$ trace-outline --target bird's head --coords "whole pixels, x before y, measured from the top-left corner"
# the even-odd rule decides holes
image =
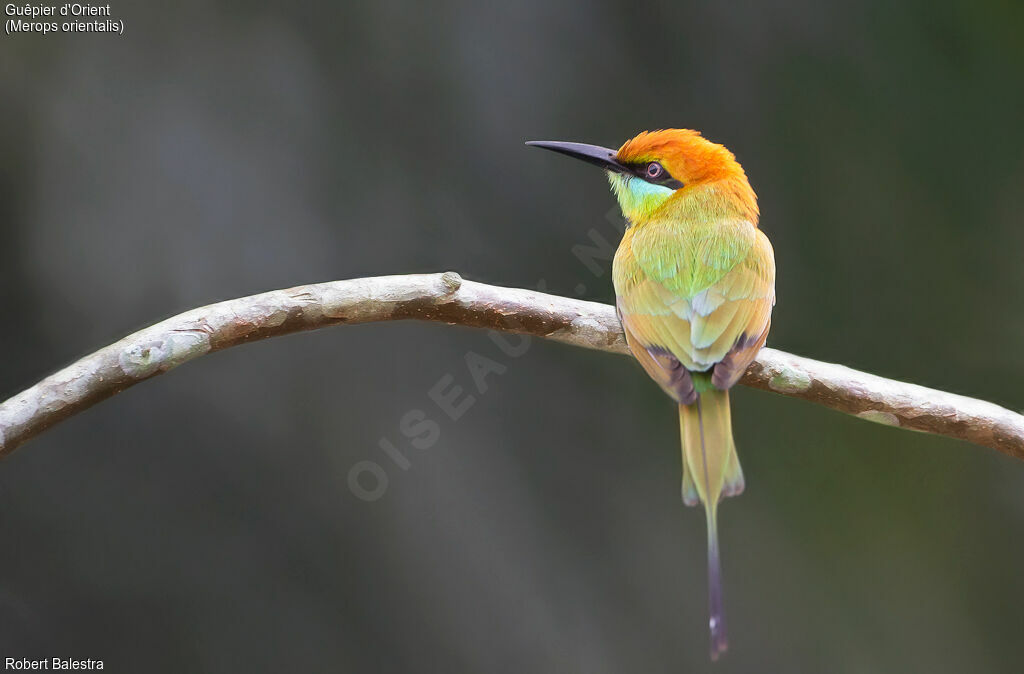
[[[643,220],[687,194],[701,193],[702,188],[716,188],[711,196],[734,204],[753,224],[757,222],[756,198],[739,163],[728,149],[705,139],[696,131],[685,129],[667,129],[641,133],[626,142],[617,150],[587,144],[555,141],[531,141],[526,144],[547,149],[583,160],[605,170],[624,215],[632,224]]]

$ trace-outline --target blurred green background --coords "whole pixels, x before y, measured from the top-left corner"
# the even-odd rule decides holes
[[[73,359],[162,317],[218,300],[304,283],[370,275],[455,270],[470,279],[610,302],[610,274],[594,275],[571,251],[595,230],[612,239],[612,196],[598,173],[522,146],[533,137],[616,145],[643,128],[694,127],[734,151],[751,177],[778,260],[778,298],[770,346],[1023,409],[1024,317],[1024,4],[1007,0],[950,3],[816,2],[719,3],[517,2],[255,2],[111,5],[126,35],[0,35],[0,397],[6,397]],[[630,360],[536,341],[520,359],[505,357],[483,331],[406,322],[348,327],[277,339],[213,355],[116,397],[44,434],[0,465],[0,657],[99,657],[110,671],[611,672],[1019,672],[1024,666],[1024,465],[987,449],[874,425],[796,400],[744,389],[734,395],[735,432],[749,488],[720,510],[731,652],[712,668],[707,659],[704,517],[680,504],[677,423],[673,406]],[[476,400],[457,422],[444,416],[427,393],[448,374]],[[351,467],[376,460],[389,478],[382,498],[362,501],[347,486]],[[414,449],[401,433],[400,418],[417,408],[439,423],[440,440],[428,450]],[[472,350],[507,366],[476,393],[463,358]],[[377,446],[389,438],[412,462],[403,472]]]

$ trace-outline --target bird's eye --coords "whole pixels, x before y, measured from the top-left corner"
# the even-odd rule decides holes
[[[646,177],[650,179],[656,179],[662,176],[664,172],[664,168],[660,163],[656,162],[652,162],[647,165],[646,170]]]

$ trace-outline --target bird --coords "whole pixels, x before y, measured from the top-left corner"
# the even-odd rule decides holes
[[[651,378],[678,404],[682,457],[682,501],[691,507],[703,503],[707,525],[710,656],[713,661],[728,649],[717,525],[717,507],[722,498],[739,495],[746,485],[732,436],[729,389],[737,383],[766,341],[776,296],[774,248],[759,227],[758,200],[740,163],[727,148],[704,138],[698,131],[680,128],[640,132],[616,150],[596,145],[558,141],[530,141],[526,144],[579,159],[604,170],[627,225],[611,265],[617,312],[629,350]]]

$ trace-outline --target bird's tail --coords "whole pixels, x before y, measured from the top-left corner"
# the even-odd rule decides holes
[[[728,392],[711,389],[700,393],[694,405],[679,405],[683,466],[683,500],[688,506],[703,502],[705,507],[708,537],[709,621],[711,637],[711,657],[713,661],[727,649],[727,638],[723,607],[720,559],[717,532],[717,504],[722,497],[737,495],[743,491],[744,481],[732,437],[731,420]]]

